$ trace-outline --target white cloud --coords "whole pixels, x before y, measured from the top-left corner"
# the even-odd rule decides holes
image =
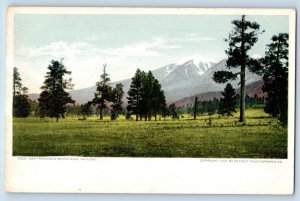
[[[17,55],[26,57],[31,58],[38,58],[46,56],[46,57],[51,56],[55,58],[75,58],[79,56],[87,55],[92,56],[96,54],[108,55],[112,55],[124,57],[139,57],[137,56],[146,57],[154,57],[159,56],[158,51],[153,49],[179,48],[178,46],[172,45],[168,45],[160,38],[155,38],[148,41],[144,41],[115,48],[100,48],[89,44],[84,42],[78,43],[69,43],[62,41],[53,42],[44,46],[38,47],[22,48],[17,54]]]
[[[117,55],[123,57],[134,57],[139,56],[148,57],[152,57],[159,56],[159,54],[157,51],[151,50],[149,49],[153,48],[153,45],[151,43],[147,42],[142,42],[134,44],[130,45],[124,45],[124,46],[113,49],[100,50],[101,53],[112,55]]]
[[[168,40],[171,42],[184,43],[189,42],[198,43],[206,41],[215,41],[216,39],[217,38],[209,37],[204,37],[197,34],[188,34],[184,37],[180,38],[172,38]]]
[[[214,38],[206,37],[202,37],[198,35],[194,34],[189,34],[182,38],[172,38],[154,37],[150,40],[137,42],[137,43],[122,45],[124,46],[113,48],[101,48],[97,47],[85,42],[67,43],[69,42],[59,41],[53,42],[44,46],[38,47],[28,47],[20,49],[17,55],[32,58],[48,57],[50,56],[54,58],[66,58],[73,59],[80,56],[87,55],[91,56],[100,54],[109,56],[113,55],[123,57],[121,58],[130,57],[155,57],[160,56],[160,50],[169,49],[175,49],[182,48],[182,43],[193,42],[193,43],[197,42],[210,41],[215,40]]]
[[[196,35],[189,35],[189,36],[182,38],[152,37],[151,39],[121,46],[114,48],[106,48],[95,46],[91,41],[70,43],[63,41],[57,41],[38,47],[24,47],[16,51],[15,64],[21,69],[24,79],[24,86],[28,86],[30,93],[35,92],[39,92],[48,66],[51,60],[58,60],[64,57],[64,63],[68,70],[72,71],[71,76],[75,85],[74,89],[78,89],[86,87],[93,86],[98,79],[102,70],[102,63],[108,63],[108,72],[112,81],[119,80],[132,77],[137,67],[146,70],[159,67],[163,65],[163,61],[169,62],[168,59],[174,61],[172,55],[167,56],[166,50],[177,49],[184,47],[183,43],[194,42],[203,40],[207,40]],[[97,38],[91,38],[91,40],[97,40]]]
[[[57,58],[57,57],[66,58],[73,58],[81,54],[84,49],[88,46],[86,43],[78,43],[70,44],[66,42],[60,41],[56,42],[54,42],[44,46],[36,48],[29,48],[29,52],[27,52],[27,56],[30,58],[37,58],[45,56],[51,56]]]
[[[53,60],[64,58],[64,63],[68,70],[72,71],[71,76],[75,85],[74,89],[78,89],[86,87],[93,86],[99,79],[100,74],[102,71],[102,63],[108,63],[108,71],[113,81],[131,77],[137,67],[139,58],[156,57],[160,55],[155,48],[164,48],[162,41],[153,40],[149,41],[144,41],[129,45],[125,45],[121,47],[105,49],[84,42],[78,43],[70,43],[62,41],[53,42],[49,44],[39,47],[29,47],[23,48],[16,52],[15,63],[22,71],[24,79],[24,86],[28,86],[30,93],[39,92],[48,66],[50,61]],[[30,79],[30,75],[34,75],[34,79]]]
[[[182,48],[182,46],[177,44],[172,44],[172,42],[174,41],[170,40],[170,38],[155,37],[151,40],[153,40],[151,44],[152,44],[152,46],[157,48],[164,49],[175,49]]]
[[[146,41],[142,41],[137,43],[126,45],[113,49],[103,49],[98,51],[101,53],[111,55],[117,55],[123,57],[155,57],[160,56],[159,51],[161,49],[171,49],[180,48],[181,46],[176,45],[168,44],[168,40],[159,37],[155,37],[150,40]]]

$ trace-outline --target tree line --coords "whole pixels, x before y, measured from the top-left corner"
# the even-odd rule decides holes
[[[194,118],[196,119],[196,113],[207,113],[211,114],[217,111],[220,114],[231,116],[238,104],[240,112],[239,122],[245,123],[245,117],[246,101],[247,97],[245,88],[246,80],[246,69],[261,76],[264,82],[262,89],[267,95],[265,102],[264,111],[279,119],[283,124],[287,124],[288,98],[288,41],[289,35],[286,33],[280,33],[271,37],[271,43],[266,46],[265,58],[251,58],[248,53],[258,40],[258,36],[264,33],[264,29],[261,32],[259,23],[247,21],[244,14],[241,19],[232,21],[234,27],[225,41],[228,43],[226,66],[227,69],[236,68],[240,69],[238,73],[233,73],[227,70],[215,72],[212,79],[217,83],[228,83],[222,94],[223,97],[219,100],[215,99],[208,102],[198,102],[196,98],[193,108]],[[16,117],[25,117],[29,115],[31,106],[37,109],[37,104],[40,117],[48,116],[57,120],[63,118],[68,104],[74,104],[75,102],[70,96],[67,91],[72,89],[73,85],[71,79],[65,79],[64,77],[71,74],[63,64],[63,60],[59,61],[52,60],[48,68],[39,98],[38,103],[29,100],[27,94],[28,89],[22,86],[20,75],[17,68],[14,68],[13,79],[13,115]],[[158,115],[167,116],[178,117],[178,110],[175,104],[167,106],[164,93],[159,82],[153,75],[151,71],[147,72],[137,69],[134,76],[131,81],[130,88],[128,92],[128,102],[126,118],[130,119],[131,115],[135,115],[135,120],[151,120],[152,116],[156,120]],[[99,111],[100,120],[103,120],[103,112],[109,109],[111,119],[115,120],[124,109],[122,100],[125,93],[121,83],[111,86],[110,79],[106,71],[106,64],[104,64],[102,73],[99,82],[96,83],[96,90],[94,94],[94,99],[80,106],[79,112],[84,115],[84,120],[91,112],[91,106],[96,107]],[[238,96],[229,81],[240,79],[240,93]],[[237,99],[240,99],[237,105]]]
[[[200,115],[211,115],[218,114],[222,115],[231,116],[236,112],[236,108],[239,107],[239,94],[237,94],[234,88],[229,84],[228,84],[222,93],[222,98],[218,99],[219,98],[213,98],[212,100],[204,101],[197,101],[197,103],[183,105],[179,110],[178,108],[178,113],[181,114],[186,113],[197,116]],[[256,93],[253,97],[246,95],[245,103],[246,107],[246,108],[257,107],[261,107],[263,106],[265,101],[264,97],[258,97]]]
[[[67,91],[73,89],[72,79],[65,79],[64,76],[72,73],[66,69],[62,61],[58,61],[52,60],[48,68],[42,88],[41,86],[42,91],[39,96],[38,102],[30,100],[26,94],[28,90],[26,87],[22,87],[21,78],[17,68],[14,68],[13,84],[14,88],[13,95],[14,99],[13,112],[13,117],[26,117],[30,115],[31,109],[42,118],[47,116],[51,118],[56,118],[57,123],[60,118],[64,118],[66,112],[72,111],[83,115],[83,121],[88,116],[92,114],[92,107],[96,108],[99,112],[100,120],[103,120],[103,114],[105,110],[109,110],[111,120],[115,120],[124,109],[122,100],[125,92],[123,90],[123,84],[119,83],[112,87],[110,82],[110,78],[106,72],[106,64],[103,65],[103,72],[100,76],[100,81],[96,83],[96,90],[94,94],[94,98],[86,103],[76,107],[69,105],[75,105],[75,101],[71,97]],[[136,115],[136,120],[150,120],[153,116],[157,121],[157,115],[165,114],[166,108],[166,102],[164,93],[158,80],[153,75],[151,71],[147,73],[138,69],[137,70],[132,80],[128,94],[128,102],[126,118],[129,119],[132,114]]]

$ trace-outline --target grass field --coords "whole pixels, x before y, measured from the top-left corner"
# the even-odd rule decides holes
[[[238,113],[233,117],[228,118],[217,115],[211,116],[211,124],[209,124],[208,116],[199,116],[197,120],[192,120],[192,115],[184,115],[178,120],[173,120],[169,119],[157,121],[130,121],[126,120],[122,117],[115,121],[111,121],[107,119],[103,121],[98,120],[98,117],[91,117],[84,121],[79,121],[77,117],[69,117],[62,119],[57,123],[52,119],[48,118],[42,119],[34,117],[13,119],[13,156],[80,156],[103,157],[198,157],[221,158],[287,158],[287,129],[280,126],[276,120],[266,115],[260,107],[256,109],[248,109],[246,112],[246,124],[241,126],[238,122]]]

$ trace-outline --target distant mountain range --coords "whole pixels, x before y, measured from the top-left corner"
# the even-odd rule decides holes
[[[222,91],[208,91],[210,92],[199,93],[201,94],[196,94],[192,96],[186,97],[182,99],[175,101],[176,106],[180,107],[194,104],[194,101],[196,96],[198,97],[198,101],[207,101],[212,100],[215,98],[219,99],[220,98],[222,97]],[[266,97],[266,94],[263,93],[262,88],[263,84],[263,80],[259,80],[247,85],[246,86],[246,91],[248,96],[253,97],[256,95],[260,98],[265,97]],[[236,88],[236,93],[239,94],[240,94],[240,88]]]
[[[200,56],[194,56],[178,62],[164,66],[152,71],[153,75],[158,79],[161,84],[166,96],[167,103],[172,103],[198,94],[198,95],[210,92],[211,94],[218,93],[225,88],[226,84],[221,84],[215,83],[212,78],[215,71],[226,70],[226,60],[224,59],[216,63],[216,62],[208,60]],[[77,104],[81,104],[91,100],[94,98],[94,94],[96,90],[96,86],[92,86],[87,88],[76,90],[71,91],[70,94]],[[246,73],[246,85],[254,83],[262,79],[255,74],[251,73],[248,70]],[[128,79],[112,83],[112,87],[113,86],[118,83],[122,83],[124,85],[123,89],[125,92],[124,102],[127,103],[126,97],[131,83],[131,78]],[[231,82],[234,88],[238,88],[239,81],[238,79]],[[35,94],[30,94],[29,97],[33,99],[37,99],[39,95]],[[231,69],[232,72],[238,72],[238,69]]]

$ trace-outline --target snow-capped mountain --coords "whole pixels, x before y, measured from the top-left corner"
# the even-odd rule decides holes
[[[176,84],[190,80],[196,79],[200,77],[208,71],[215,63],[211,61],[200,60],[194,59],[189,59],[184,62],[180,63],[172,64],[165,67],[166,71],[163,77],[164,78],[160,80],[163,85],[167,85],[174,84],[173,82],[175,81],[179,82]],[[154,75],[159,73],[154,71]],[[162,77],[157,76],[157,80],[158,79]]]
[[[208,60],[198,55],[196,56],[184,58],[179,61],[173,63],[156,69],[152,71],[153,75],[159,80],[165,93],[168,104],[184,98],[203,93],[208,92],[214,92],[221,91],[225,88],[226,84],[221,84],[215,83],[212,78],[215,71],[226,70],[226,61],[225,59],[218,62]],[[78,90],[71,91],[70,93],[76,103],[81,104],[93,99],[96,88],[95,86],[87,88]],[[257,81],[262,79],[255,74],[246,71],[246,85]],[[117,82],[111,84],[114,85],[121,82],[124,86],[123,87],[126,96],[130,86],[131,78]],[[239,79],[235,80],[230,83],[236,88],[240,87],[239,86]],[[238,72],[238,69],[232,69],[233,72]],[[124,96],[124,101],[126,104],[127,100]]]
[[[195,55],[190,57],[186,57],[172,64],[167,65],[159,68],[153,71],[153,73],[158,80],[160,81],[165,80],[165,83],[167,79],[168,80],[177,79],[179,75],[181,79],[183,75],[186,80],[187,80],[191,78],[199,76],[203,74],[208,70],[214,65],[216,64],[216,62],[211,60],[208,60],[203,57],[199,55]]]
[[[176,76],[172,75],[160,81],[164,90],[166,95],[167,101],[172,102],[180,99],[184,97],[188,97],[189,96],[206,92],[223,91],[227,83],[221,84],[216,83],[212,80],[214,72],[222,70],[226,70],[226,61],[225,59],[213,65],[202,74],[200,75],[195,72],[193,64],[189,65],[182,65],[173,71]],[[246,85],[252,83],[261,79],[258,75],[252,73],[247,70],[246,73]],[[230,81],[234,88],[239,88],[239,78],[234,81]],[[185,69],[188,69],[188,72],[192,74],[191,76],[187,77],[185,73]],[[237,73],[239,69],[231,69],[232,72]],[[183,72],[182,67],[184,70]]]

